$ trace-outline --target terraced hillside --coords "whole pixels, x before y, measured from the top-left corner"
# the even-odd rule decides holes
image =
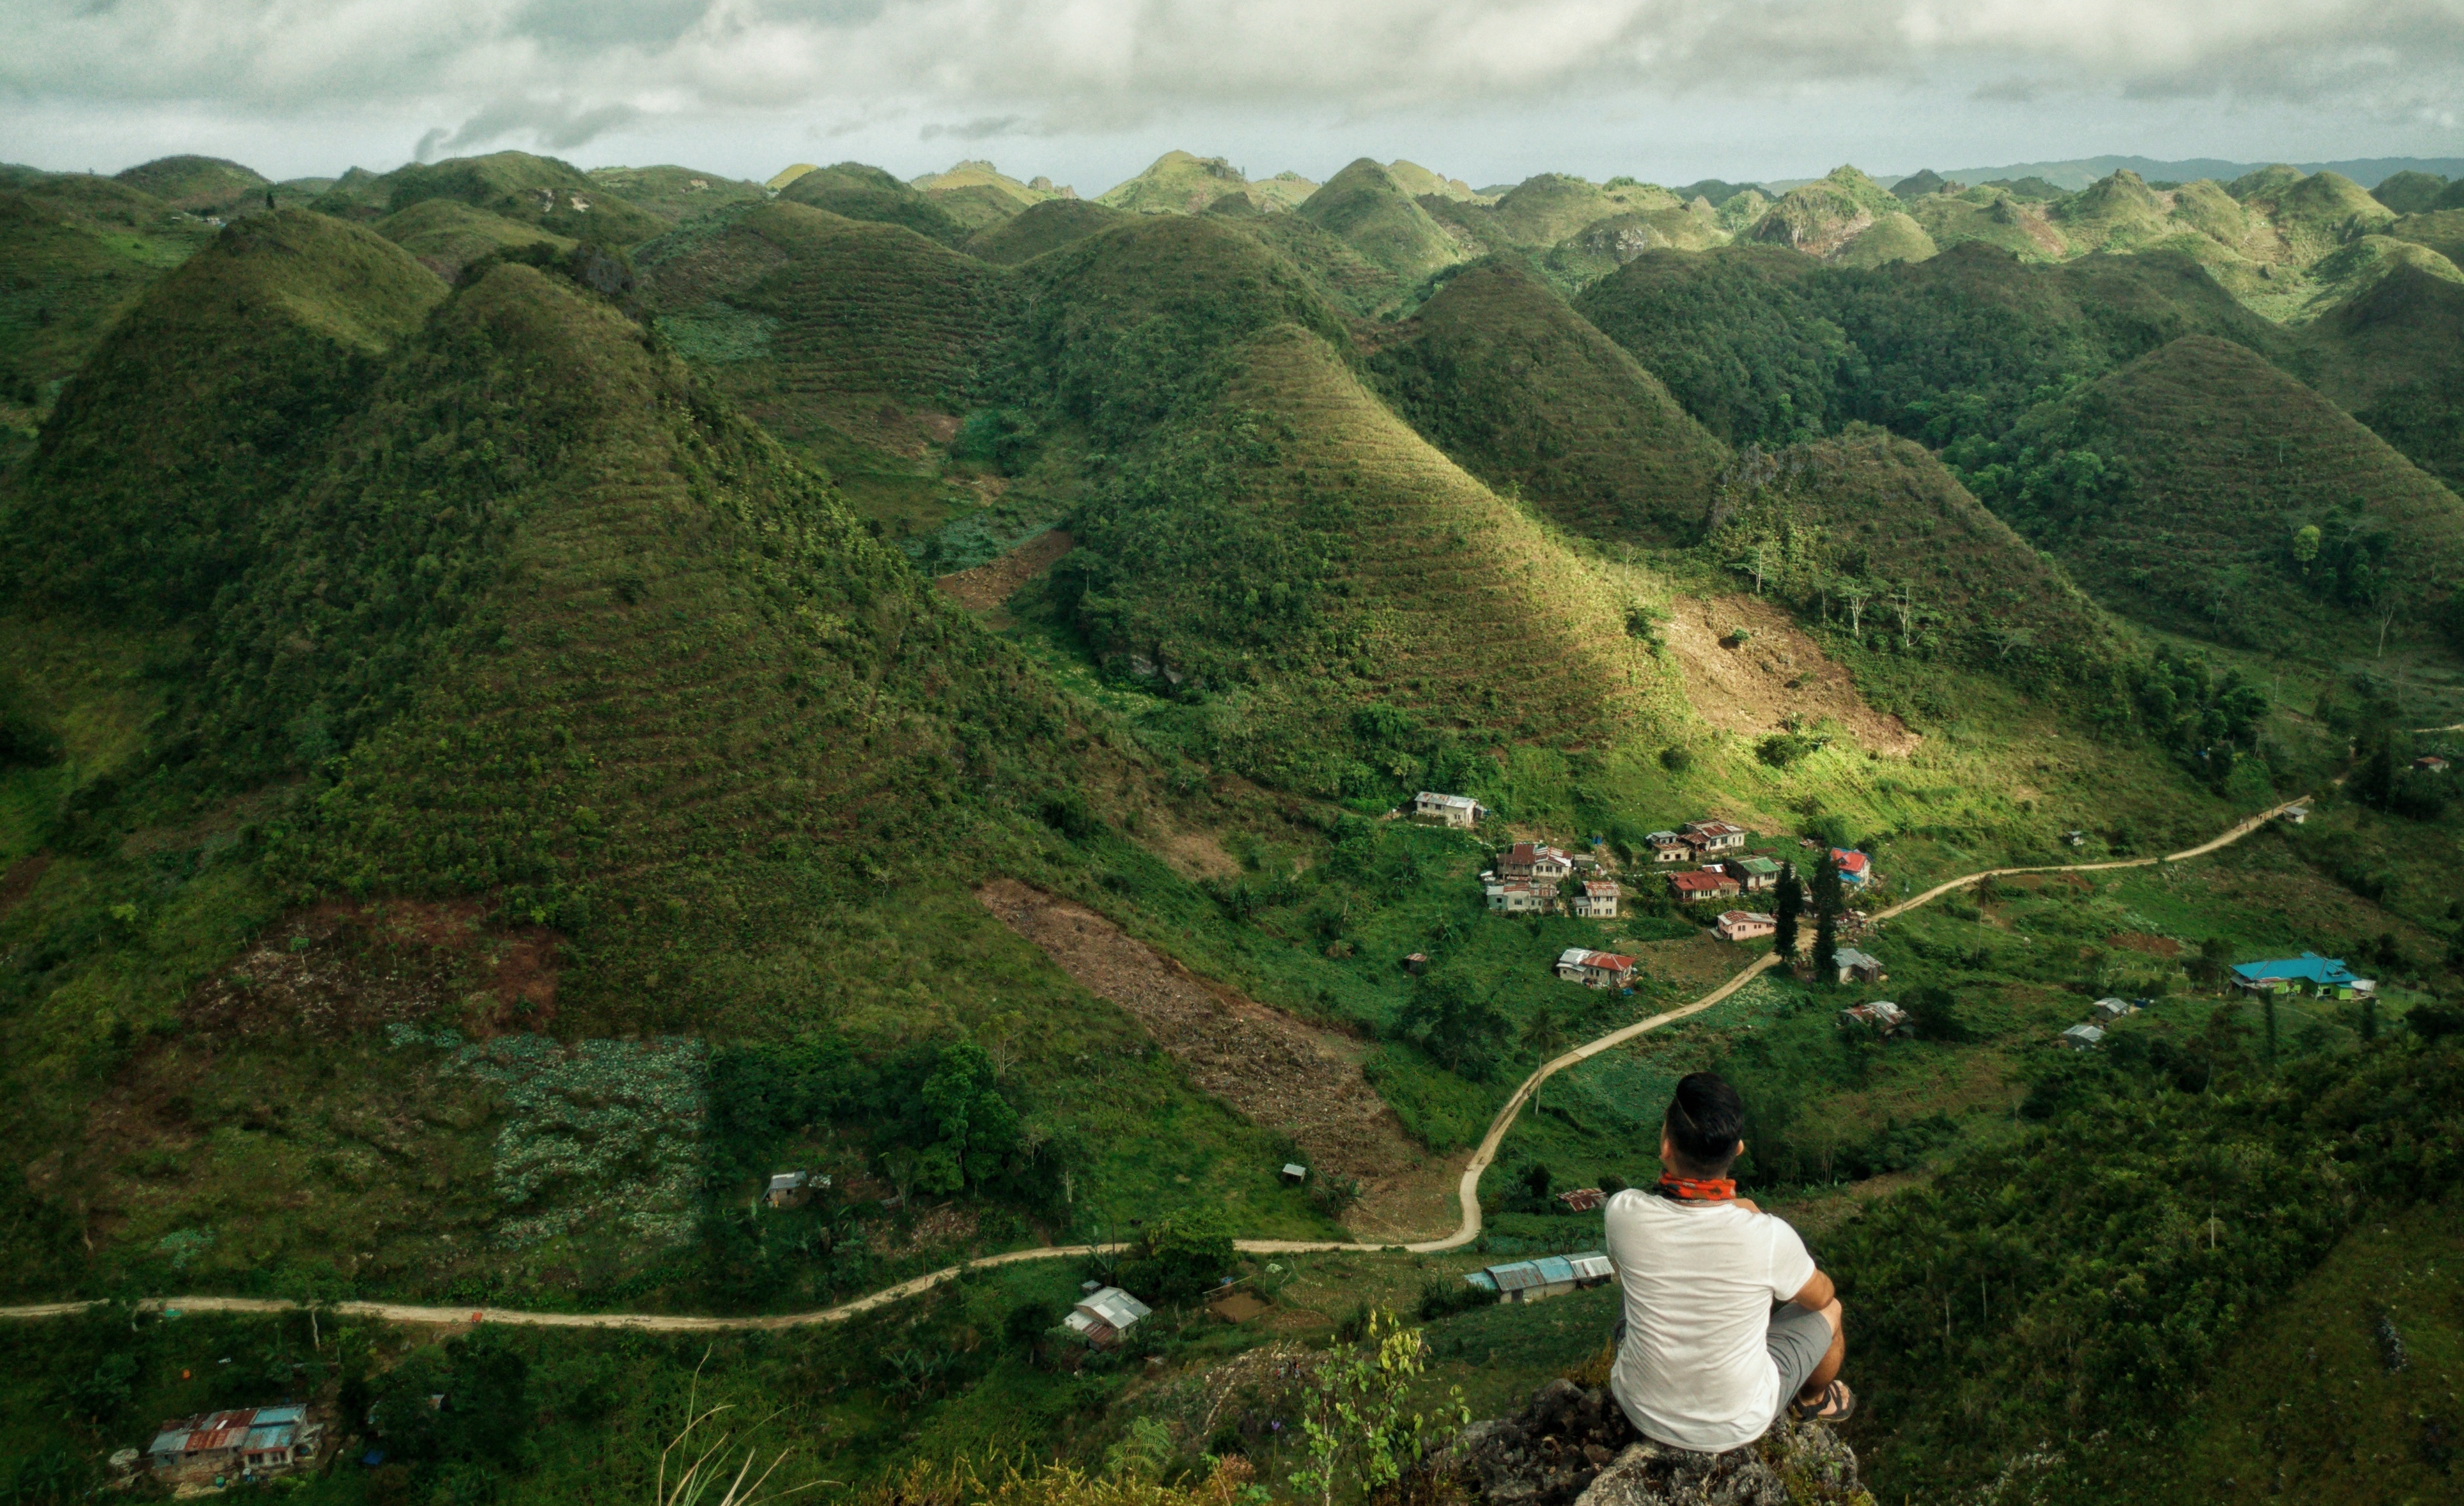
[[[0,403],[31,419],[48,407],[58,387],[83,363],[115,320],[148,288],[213,234],[205,223],[117,181],[81,175],[33,174],[0,194]]]
[[[2314,384],[2421,467],[2443,479],[2452,489],[2464,485],[2464,286],[2421,266],[2397,266],[2381,279],[2310,326],[2304,351]]]
[[[1510,265],[1491,262],[1458,273],[1371,361],[1385,393],[1422,435],[1493,488],[1511,485],[1545,515],[1573,531],[1600,537],[1666,544],[1694,543],[1706,528],[1716,475],[1729,459],[1725,447],[1679,406],[1662,384],[1531,275]]]
[[[1414,283],[1463,258],[1463,248],[1413,197],[1387,168],[1365,157],[1344,167],[1294,212],[1335,236],[1397,277]]]
[[[1159,455],[1081,511],[1078,553],[1061,566],[1076,622],[1099,652],[1161,675],[1250,688],[1258,703],[1241,752],[1247,765],[1314,784],[1301,728],[1320,744],[1351,707],[1380,702],[1486,736],[1599,741],[1631,734],[1664,692],[1658,665],[1627,630],[1632,600],[1414,433],[1359,383],[1322,336],[1283,324],[1233,346],[1219,401],[1181,422]]]
[[[977,230],[961,248],[979,259],[1000,265],[1015,265],[1129,219],[1129,212],[1102,205],[1074,199],[1053,199],[1028,207],[1016,215]]]
[[[2417,629],[2464,567],[2464,503],[2365,426],[2242,345],[2195,335],[2171,342],[2023,420],[2014,436],[2021,457],[1984,468],[1977,485],[1991,504],[2067,562],[2074,576],[2110,606],[2169,623],[2194,624],[2256,646],[2285,646],[2334,632],[2355,633],[2383,615]]]
[[[480,156],[409,164],[368,181],[343,180],[311,206],[345,218],[381,217],[433,199],[447,199],[558,236],[631,247],[671,228],[670,218],[631,205],[564,161],[516,151],[505,151]]]
[[[1934,456],[1910,442],[1864,428],[1771,452],[1749,451],[1720,474],[1709,543],[1737,577],[1831,626],[1845,622],[1853,639],[1942,658],[2030,685],[2111,685],[2133,654],[2130,645],[2062,571],[1966,491]]]
[[[360,402],[372,365],[419,324],[447,290],[406,251],[368,230],[304,210],[279,210],[235,222],[132,307],[65,390],[34,453],[13,484],[5,526],[12,539],[0,589],[152,620],[203,606],[253,556],[255,514]]]
[[[862,164],[845,163],[802,174],[779,192],[781,199],[854,220],[900,226],[945,246],[957,247],[982,221],[955,216],[938,202],[882,170]]]
[[[1972,434],[1999,436],[2044,389],[2088,380],[2184,334],[2207,332],[2276,355],[2289,344],[2276,327],[2237,303],[2196,261],[2167,251],[2036,266],[1972,241],[1923,262],[1864,271],[1826,268],[1778,248],[1730,248],[1694,256],[1651,251],[1581,294],[1575,308],[1663,380],[1687,409],[1728,442],[1786,443],[1802,432],[1861,419],[1937,446]]]
[[[568,251],[577,242],[525,223],[473,208],[453,199],[428,199],[374,223],[370,228],[406,251],[448,283],[456,280],[466,267],[487,255],[513,247],[542,246]]]
[[[947,249],[901,226],[853,220],[784,199],[723,215],[645,248],[640,258],[647,292],[660,312],[660,326],[686,355],[710,364],[720,383],[794,446],[820,446],[825,465],[832,434],[895,447],[912,443],[913,415],[960,412],[979,361],[1000,326],[1005,276],[1000,269]]]

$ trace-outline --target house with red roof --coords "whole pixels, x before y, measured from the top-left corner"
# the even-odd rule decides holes
[[[1554,968],[1560,979],[1580,982],[1595,988],[1623,987],[1631,982],[1638,961],[1631,956],[1571,947],[1562,952]]]
[[[1863,887],[1872,881],[1873,871],[1870,857],[1861,851],[1831,848],[1831,856],[1842,883],[1851,887]]]
[[[1738,881],[1717,870],[1704,869],[1668,875],[1672,892],[1681,903],[1693,904],[1736,897],[1742,890]]]

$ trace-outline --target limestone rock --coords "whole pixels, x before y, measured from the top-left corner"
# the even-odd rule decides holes
[[[1754,1444],[1723,1453],[1705,1455],[1640,1440],[1606,1390],[1587,1389],[1560,1378],[1537,1390],[1522,1413],[1474,1424],[1457,1440],[1448,1462],[1464,1485],[1491,1506],[1872,1506],[1872,1497],[1862,1488],[1854,1452],[1826,1426],[1784,1420]]]

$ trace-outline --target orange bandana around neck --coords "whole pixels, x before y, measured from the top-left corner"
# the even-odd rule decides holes
[[[1656,1190],[1659,1195],[1681,1201],[1727,1202],[1735,1200],[1736,1185],[1732,1178],[1708,1178],[1701,1179],[1681,1177],[1672,1172],[1663,1171]]]

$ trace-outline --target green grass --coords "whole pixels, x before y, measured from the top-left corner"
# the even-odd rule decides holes
[[[353,212],[381,202],[385,213],[397,213],[430,199],[449,199],[553,234],[618,246],[637,245],[669,229],[673,222],[666,216],[633,205],[563,161],[517,151],[504,151],[481,156],[406,165],[365,184],[341,183],[316,202],[315,207],[354,217]]]
[[[1094,202],[1104,206],[1142,214],[1198,214],[1228,195],[1238,195],[1259,209],[1270,212],[1291,209],[1310,196],[1318,185],[1288,171],[1252,182],[1223,158],[1202,158],[1176,149],[1163,155],[1139,174],[1103,192]]]
[[[2454,357],[2464,337],[2464,287],[2423,267],[2399,264],[2350,300],[2329,311],[2307,328],[2299,373],[2422,468],[2453,488],[2464,484],[2464,364]]]
[[[569,238],[471,207],[453,199],[427,199],[375,223],[370,229],[398,245],[449,283],[457,280],[469,264],[507,248],[543,246],[561,252],[570,251],[576,243]]]
[[[670,164],[642,167],[611,166],[589,169],[586,176],[604,189],[617,194],[631,205],[678,224],[709,214],[729,205],[760,201],[765,196],[760,184],[731,179],[724,175]]]
[[[213,233],[205,223],[109,179],[42,175],[0,196],[0,399],[11,427],[33,428],[63,384],[90,356],[112,325],[150,286],[187,257]]]
[[[244,212],[263,208],[263,194],[273,186],[262,175],[239,164],[217,158],[189,155],[158,159],[119,172],[114,180],[182,210],[201,215],[223,213],[236,208]]]
[[[848,162],[804,174],[781,190],[780,198],[852,220],[899,226],[945,246],[957,247],[981,222],[954,215],[937,198],[928,196],[876,168]]]

